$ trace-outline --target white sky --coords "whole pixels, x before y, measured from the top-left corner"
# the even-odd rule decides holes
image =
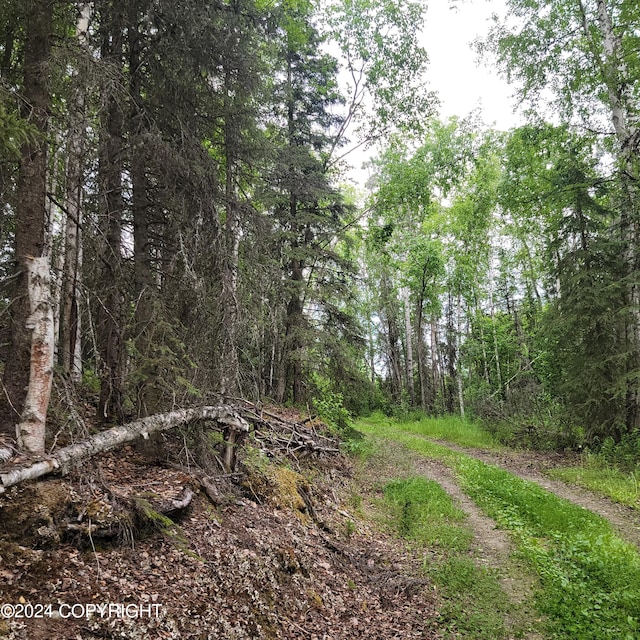
[[[444,119],[453,115],[465,116],[477,107],[481,107],[485,123],[505,131],[521,122],[513,113],[515,101],[511,98],[512,90],[498,75],[496,71],[476,63],[476,55],[470,45],[478,37],[485,37],[491,25],[491,17],[494,12],[502,16],[505,12],[504,0],[466,0],[458,1],[454,10],[448,0],[431,0],[428,5],[422,43],[429,55],[430,61],[428,76],[429,84],[439,95],[442,102],[441,115]]]
[[[471,43],[478,37],[485,37],[491,25],[491,17],[494,12],[501,15],[505,12],[504,0],[458,0],[455,10],[451,8],[449,0],[429,0],[422,43],[428,53],[430,61],[427,73],[429,88],[437,92],[441,101],[440,116],[443,120],[455,115],[464,117],[479,106],[484,123],[504,131],[523,123],[522,119],[513,113],[515,101],[510,95],[514,92],[497,73],[484,64],[478,64]],[[363,187],[369,173],[361,168],[362,163],[371,155],[371,151],[365,154],[355,153],[347,159],[354,167],[348,176]]]

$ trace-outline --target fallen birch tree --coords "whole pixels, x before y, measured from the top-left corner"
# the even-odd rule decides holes
[[[241,433],[248,433],[250,428],[249,423],[241,416],[236,408],[228,405],[219,405],[177,410],[169,413],[150,416],[122,426],[118,426],[97,434],[81,442],[62,448],[43,460],[7,471],[0,474],[0,493],[21,482],[38,478],[54,472],[65,474],[69,472],[73,466],[99,453],[105,452],[141,437],[147,439],[150,434],[163,431],[199,420],[212,420],[218,422],[231,444],[227,446],[232,448]],[[225,452],[225,460],[231,463],[232,459],[231,453]]]

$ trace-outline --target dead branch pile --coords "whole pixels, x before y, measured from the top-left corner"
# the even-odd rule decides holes
[[[235,406],[246,420],[254,425],[256,439],[265,454],[271,456],[286,455],[300,459],[310,455],[328,454],[332,455],[340,452],[338,439],[322,434],[314,425],[313,419],[297,422],[285,418],[247,401],[242,400],[243,406]]]
[[[228,474],[234,471],[236,460],[236,451],[253,427],[256,440],[267,455],[272,456],[286,455],[299,459],[312,454],[339,454],[337,439],[320,434],[311,423],[305,424],[288,420],[243,399],[234,405],[226,404],[185,409],[147,417],[122,426],[117,426],[92,436],[80,442],[59,449],[42,459],[19,465],[4,465],[0,470],[0,494],[10,487],[24,481],[38,478],[53,473],[65,474],[85,460],[100,453],[112,450],[126,443],[142,438],[147,439],[152,434],[197,421],[204,421],[223,433],[225,445],[224,465]]]

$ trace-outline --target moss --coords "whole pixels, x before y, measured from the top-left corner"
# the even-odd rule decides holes
[[[301,475],[294,471],[285,467],[278,466],[270,468],[268,474],[270,483],[273,489],[272,500],[275,504],[281,508],[286,508],[302,512],[306,512],[306,505],[302,497],[298,491],[299,487],[307,487],[307,482]]]
[[[137,524],[140,529],[145,530],[151,529],[163,533],[168,533],[175,529],[176,525],[169,517],[155,510],[149,501],[143,497],[137,496],[133,498],[134,509],[136,516]]]
[[[69,486],[62,481],[48,481],[24,484],[10,489],[0,498],[0,534],[7,539],[18,541],[24,544],[40,546],[47,546],[59,537],[57,530],[58,526],[64,521],[65,517],[74,512],[75,497]]]
[[[259,467],[248,467],[244,485],[255,498],[267,501],[279,508],[291,510],[301,519],[305,519],[309,517],[307,505],[301,492],[309,493],[309,483],[301,474],[285,466],[270,464]]]

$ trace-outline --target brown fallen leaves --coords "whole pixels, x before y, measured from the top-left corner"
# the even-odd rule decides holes
[[[415,572],[416,562],[399,542],[388,539],[345,511],[339,503],[340,487],[348,482],[348,464],[337,455],[332,463],[314,471],[314,481],[308,487],[315,517],[302,517],[291,508],[249,492],[215,508],[202,492],[197,494],[182,521],[138,540],[121,538],[117,544],[74,546],[67,542],[42,551],[0,540],[0,604],[24,602],[58,605],[89,604],[160,605],[143,611],[157,611],[159,615],[136,617],[79,617],[0,620],[0,637],[15,640],[190,638],[241,640],[247,638],[341,640],[362,638],[381,640],[436,637],[434,590]],[[144,463],[123,452],[100,461],[102,480],[120,494],[149,489],[169,498],[190,479],[183,473]]]

